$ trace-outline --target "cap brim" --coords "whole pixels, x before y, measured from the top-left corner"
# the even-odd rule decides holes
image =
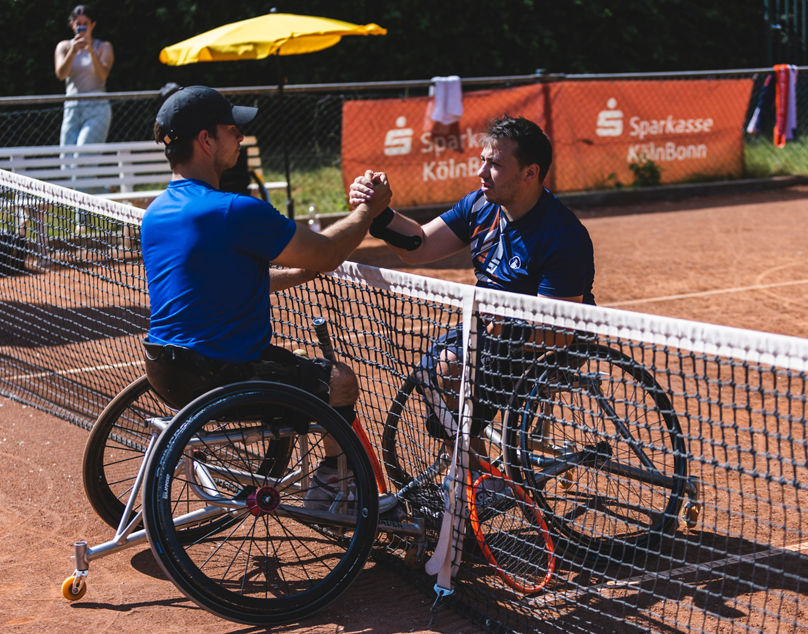
[[[257,114],[259,108],[244,106],[232,106],[232,114],[233,120],[236,126],[242,126],[251,122]]]

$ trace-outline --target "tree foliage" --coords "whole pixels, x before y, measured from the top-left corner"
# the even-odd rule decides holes
[[[277,83],[276,64],[271,60],[200,64],[178,67],[163,66],[157,59],[161,48],[223,24],[268,12],[274,7],[280,12],[320,15],[358,23],[374,22],[388,29],[387,37],[346,37],[339,45],[315,54],[283,57],[281,66],[289,83],[347,82],[420,79],[452,74],[468,77],[529,74],[540,68],[557,73],[637,72],[759,67],[765,65],[761,0],[737,0],[732,6],[688,0],[570,0],[552,3],[535,0],[486,0],[485,4],[454,0],[400,0],[388,3],[359,0],[336,3],[331,0],[278,0],[274,2],[217,2],[213,0],[141,0],[137,3],[97,0],[93,5],[98,14],[95,36],[112,41],[117,58],[108,82],[108,90],[154,90],[170,80],[181,84],[204,83],[219,86],[265,85]],[[6,26],[1,90],[3,95],[58,94],[64,89],[53,73],[53,52],[57,41],[71,36],[66,19],[73,5],[51,0],[4,0],[0,5],[0,22]]]

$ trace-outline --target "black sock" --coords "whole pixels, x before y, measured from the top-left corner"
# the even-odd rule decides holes
[[[334,410],[343,417],[346,422],[351,426],[356,418],[356,412],[353,405],[349,405],[347,406],[342,406],[334,407]]]

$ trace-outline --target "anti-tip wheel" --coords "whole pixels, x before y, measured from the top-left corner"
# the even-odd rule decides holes
[[[688,502],[685,506],[683,514],[688,529],[693,529],[698,523],[701,508],[701,504],[697,502]]]
[[[422,557],[419,557],[417,545],[407,549],[403,558],[403,562],[406,567],[410,569],[417,569],[423,564]]]
[[[75,601],[81,599],[85,594],[87,590],[87,584],[83,579],[78,582],[78,588],[74,590],[74,583],[76,580],[76,575],[72,575],[66,578],[61,587],[63,597],[69,601]]]

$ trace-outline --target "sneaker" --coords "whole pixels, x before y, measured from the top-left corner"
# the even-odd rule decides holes
[[[499,513],[503,513],[517,504],[512,491],[504,479],[495,477],[486,477],[479,485],[476,490],[476,507],[479,520],[484,521]],[[443,492],[445,508],[450,490],[451,479],[447,475],[443,481]],[[472,470],[471,475],[472,485],[483,475],[481,471]]]
[[[310,487],[304,498],[303,507],[308,510],[330,511],[339,493],[345,490],[346,494],[344,501],[351,503],[356,501],[356,487],[353,474],[349,472],[346,484],[342,487],[339,480],[337,468],[326,465],[321,463],[310,481]]]
[[[504,513],[516,505],[516,500],[513,493],[505,480],[498,477],[487,477],[481,481],[476,491],[476,504],[477,514],[480,521],[486,521],[495,515]],[[481,473],[472,471],[472,482],[475,482],[480,477]]]

